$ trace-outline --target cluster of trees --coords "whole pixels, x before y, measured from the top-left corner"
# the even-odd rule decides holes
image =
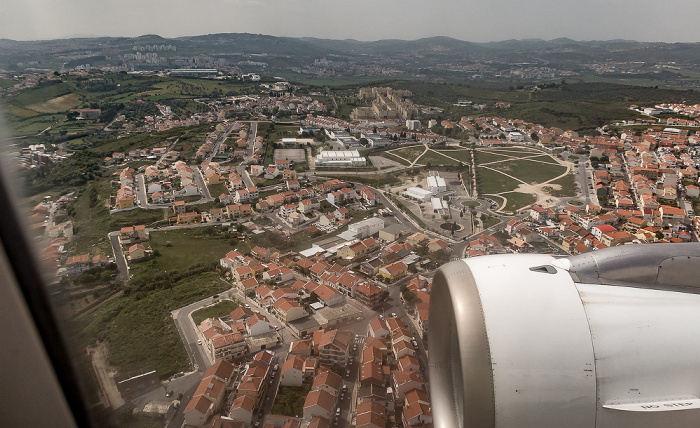
[[[27,189],[30,194],[36,194],[45,191],[54,187],[76,187],[81,186],[95,179],[103,176],[102,159],[91,153],[82,151],[76,153],[67,159],[59,163],[41,166],[32,170],[28,170],[25,174],[25,182]]]
[[[281,386],[277,399],[272,409],[272,413],[293,417],[300,415],[302,412],[306,397],[310,389],[310,385],[306,385],[301,387],[289,387]]]
[[[407,285],[405,284],[400,287],[400,291],[403,299],[406,304],[412,308],[417,304],[422,302],[421,301],[414,292],[408,289]]]
[[[83,273],[79,276],[73,279],[72,282],[74,284],[88,284],[98,282],[108,282],[112,278],[113,272],[115,272],[118,266],[114,263],[110,263],[105,267],[99,267],[93,268]]]
[[[599,158],[595,156],[591,156],[590,158],[591,166],[596,169],[599,165],[601,163],[605,164],[609,162],[609,157],[607,156],[603,156]]]

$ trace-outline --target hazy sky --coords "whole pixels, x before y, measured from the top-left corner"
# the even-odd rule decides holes
[[[410,40],[425,37],[441,35],[469,41],[496,41],[510,39],[535,38],[549,39],[567,37],[578,40],[628,39],[641,41],[692,42],[700,41],[700,26],[696,23],[700,12],[700,0],[672,0],[664,2],[645,0],[366,0],[341,1],[331,0],[22,0],[0,0],[0,38],[31,40],[86,36],[136,36],[146,34],[156,34],[167,37],[229,32],[243,32],[296,37],[306,36],[337,39],[375,40],[393,38]]]

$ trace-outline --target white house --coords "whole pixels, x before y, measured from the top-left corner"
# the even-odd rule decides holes
[[[148,186],[148,194],[152,194],[157,192],[161,192],[162,190],[162,186],[158,183],[150,183]]]
[[[384,228],[384,219],[377,217],[372,217],[350,225],[348,231],[354,234],[355,238],[359,239],[363,239],[373,235],[379,231]]]
[[[261,314],[257,313],[245,320],[246,330],[249,336],[255,336],[261,334],[266,333],[270,331],[270,324],[266,317]]]
[[[305,358],[300,355],[290,355],[289,357],[282,367],[281,374],[280,385],[285,386],[301,386],[303,379]]]

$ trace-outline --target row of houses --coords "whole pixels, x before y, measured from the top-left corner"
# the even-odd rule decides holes
[[[243,366],[235,366],[225,360],[220,360],[208,369],[190,401],[184,409],[185,421],[186,426],[200,427],[205,426],[209,427],[222,426],[251,427],[254,416],[262,406],[262,401],[268,389],[269,381],[274,375],[273,365],[277,359],[270,351],[260,351],[251,360]],[[232,404],[226,408],[227,402]]]
[[[405,323],[398,317],[383,318],[378,317],[371,320],[368,329],[368,336],[363,347],[360,361],[359,386],[357,394],[358,416],[356,426],[377,428],[386,426],[389,414],[393,413],[397,408],[401,407],[401,422],[404,427],[430,426],[432,422],[432,411],[427,386],[422,376],[423,368],[416,357],[416,340],[411,335]],[[359,418],[361,407],[363,416]]]

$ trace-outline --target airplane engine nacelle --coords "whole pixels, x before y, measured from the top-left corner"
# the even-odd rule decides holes
[[[485,256],[450,262],[439,269],[433,281],[429,322],[429,367],[434,423],[435,428],[480,427],[579,427],[583,428],[652,427],[700,427],[700,244],[684,244],[628,245],[565,258],[534,254]]]

